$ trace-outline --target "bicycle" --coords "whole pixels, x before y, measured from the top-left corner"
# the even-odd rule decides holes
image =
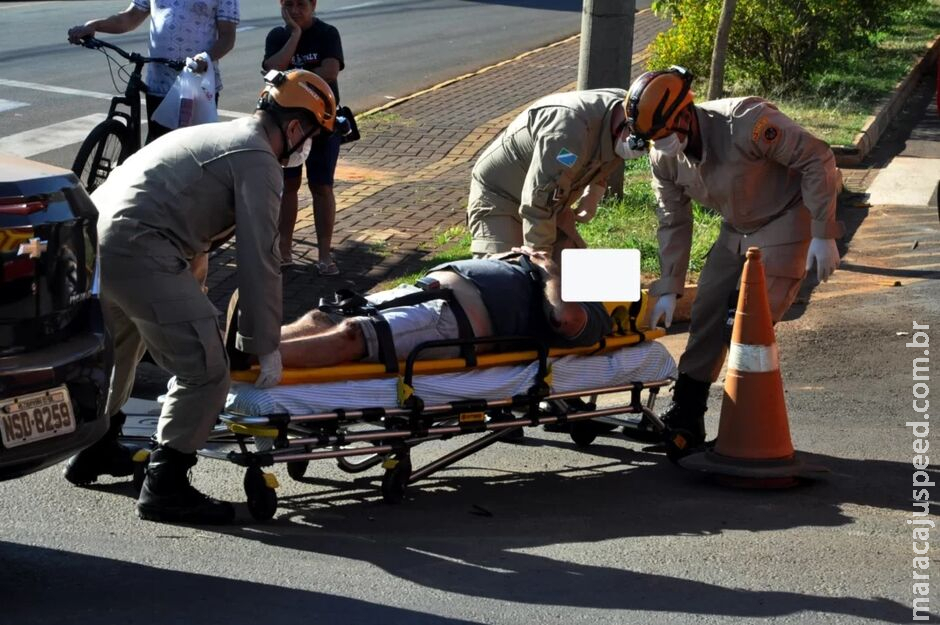
[[[78,45],[100,51],[109,59],[109,67],[112,61],[117,62],[106,50],[113,51],[134,65],[133,71],[128,75],[124,94],[114,96],[111,100],[107,118],[92,129],[79,148],[71,169],[91,194],[119,164],[141,147],[141,95],[146,92],[146,86],[141,77],[143,66],[149,63],[162,63],[180,72],[184,66],[182,61],[156,57],[147,57],[137,53],[130,53],[113,44],[89,36]],[[130,110],[118,110],[119,105]],[[118,71],[127,72],[122,66]]]

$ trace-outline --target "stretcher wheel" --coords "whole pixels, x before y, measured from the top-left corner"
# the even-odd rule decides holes
[[[244,480],[244,487],[247,498],[247,505],[250,513],[255,520],[262,521],[270,520],[275,514],[277,507],[277,493],[271,479],[258,467],[249,467],[246,472]],[[272,479],[274,474],[268,474]]]
[[[299,461],[293,461],[287,462],[287,471],[289,476],[293,479],[298,481],[303,479],[310,463],[306,460],[301,460]]]
[[[386,503],[395,504],[401,503],[404,500],[406,488],[410,478],[412,468],[410,458],[406,457],[385,460],[386,471],[383,477],[381,489],[383,498]]]
[[[573,442],[579,447],[585,448],[591,445],[597,437],[598,432],[598,428],[595,427],[595,423],[589,420],[577,421],[570,423],[570,429],[569,434]]]

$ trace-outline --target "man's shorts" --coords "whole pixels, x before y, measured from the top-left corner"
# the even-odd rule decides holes
[[[442,299],[434,299],[420,304],[391,308],[381,311],[381,316],[388,322],[392,335],[398,360],[405,360],[411,351],[420,343],[433,340],[455,339],[459,337],[459,331],[456,319],[447,302]],[[375,327],[368,318],[362,317],[356,319],[365,339],[367,354],[363,361],[379,362],[379,345]],[[412,285],[401,285],[396,288],[367,296],[366,299],[376,304],[422,290]],[[435,348],[421,352],[421,358],[451,358],[459,356],[459,348]]]
[[[322,185],[333,186],[335,170],[337,165],[341,141],[339,134],[333,133],[323,138],[318,137],[313,140],[310,153],[306,161],[308,184],[318,186]],[[303,166],[284,168],[284,179],[289,180],[301,177]]]

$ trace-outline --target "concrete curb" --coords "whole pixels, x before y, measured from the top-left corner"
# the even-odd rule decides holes
[[[442,82],[408,95],[400,97],[380,106],[367,110],[360,114],[360,118],[366,118],[370,116],[397,106],[420,96],[437,90],[469,78],[473,77],[514,62],[540,52],[569,42],[581,38],[580,32],[563,39],[534,49],[523,52],[513,57]],[[651,12],[649,8],[636,11],[636,15]]]
[[[545,50],[567,43],[581,37],[579,33],[555,42],[521,53],[516,56],[436,84],[432,86],[405,96],[400,97],[380,106],[370,109],[360,114],[360,120],[370,116],[398,106],[415,98],[487,72],[522,59]]]
[[[940,54],[940,34],[927,47],[926,52],[915,62],[907,76],[898,83],[891,94],[880,105],[873,115],[868,118],[851,145],[831,145],[838,167],[853,167],[858,165],[871,151],[905,102],[923,74],[930,70]]]

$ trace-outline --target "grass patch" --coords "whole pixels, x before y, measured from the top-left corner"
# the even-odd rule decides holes
[[[376,290],[381,290],[393,288],[401,284],[412,284],[418,279],[426,274],[430,268],[440,264],[457,260],[471,258],[470,245],[471,239],[469,231],[463,226],[454,226],[434,235],[434,252],[423,259],[416,271],[385,281],[376,286]]]
[[[811,76],[808,87],[795,91],[783,88],[764,96],[776,103],[785,113],[811,132],[831,145],[851,144],[868,117],[874,112],[878,105],[910,71],[916,59],[924,54],[926,47],[940,31],[940,0],[928,0],[895,15],[891,26],[870,36],[874,47],[868,50],[846,52],[838,56],[830,70]]]
[[[358,124],[361,129],[374,128],[390,125],[412,127],[416,125],[416,120],[402,117],[400,114],[387,110],[379,111],[370,115],[364,115],[357,119]]]
[[[627,168],[624,181],[624,194],[622,199],[605,199],[594,220],[578,228],[590,248],[640,249],[642,282],[646,284],[659,276],[660,269],[658,251],[656,204],[655,196],[652,190],[648,157],[627,161]],[[721,219],[718,214],[693,202],[693,238],[688,278],[693,281],[701,271],[708,251],[718,235]]]

